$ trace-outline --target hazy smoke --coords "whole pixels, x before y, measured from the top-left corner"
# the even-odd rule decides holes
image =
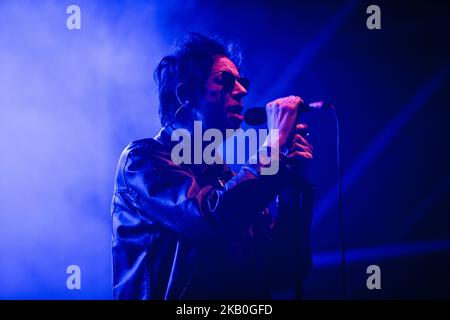
[[[110,206],[117,160],[122,148],[133,139],[152,136],[158,127],[156,89],[153,84],[152,69],[168,46],[160,39],[161,33],[157,31],[154,4],[137,2],[113,4],[109,1],[76,1],[81,9],[81,30],[68,30],[66,26],[66,7],[72,3],[65,1],[1,1],[0,6],[0,139],[2,151],[0,161],[0,194],[1,208],[0,257],[0,298],[111,298],[111,268],[110,243],[111,235]],[[81,291],[69,291],[66,287],[66,267],[71,264],[79,265],[82,273]]]

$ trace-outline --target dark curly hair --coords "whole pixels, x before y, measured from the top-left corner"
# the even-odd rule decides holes
[[[175,48],[173,53],[162,58],[154,72],[154,77],[155,81],[158,86],[160,106],[159,107],[159,114],[162,127],[169,124],[180,105],[176,93],[177,87],[180,83],[184,84],[184,91],[190,101],[195,104],[198,98],[204,91],[204,86],[209,75],[213,64],[213,57],[216,55],[222,55],[227,57],[239,66],[242,61],[240,51],[235,43],[226,44],[221,40],[217,38],[210,38],[198,33],[190,33],[176,44]]]

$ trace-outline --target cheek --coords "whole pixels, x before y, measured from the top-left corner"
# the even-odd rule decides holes
[[[221,90],[222,88],[219,86],[210,86],[206,91],[205,100],[206,100],[211,103],[219,103],[225,101],[225,99],[226,93]]]

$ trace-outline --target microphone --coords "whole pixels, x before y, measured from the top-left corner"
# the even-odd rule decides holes
[[[244,118],[245,122],[249,125],[259,125],[263,124],[267,122],[266,107],[253,107],[248,109],[244,114]],[[297,120],[301,112],[308,112],[314,110],[318,110],[323,109],[332,108],[332,106],[329,102],[321,101],[316,101],[318,102],[304,103],[300,104],[298,111]]]

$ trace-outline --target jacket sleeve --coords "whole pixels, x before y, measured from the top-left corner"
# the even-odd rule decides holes
[[[284,158],[279,159],[279,169],[277,173],[272,175],[262,175],[262,169],[271,164],[263,164],[260,160],[253,164],[245,164],[238,173],[222,187],[217,187],[212,185],[200,186],[195,177],[189,169],[175,164],[164,153],[153,150],[149,147],[139,147],[128,151],[122,171],[122,177],[128,199],[134,206],[143,219],[148,219],[182,235],[194,239],[202,239],[227,234],[227,228],[249,227],[254,217],[272,200],[283,183],[285,166]]]

